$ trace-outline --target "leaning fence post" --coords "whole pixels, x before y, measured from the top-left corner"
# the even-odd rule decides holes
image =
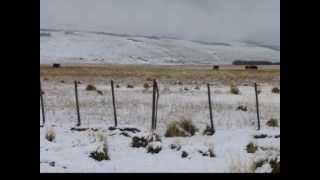
[[[43,122],[42,124],[44,127],[45,121],[45,115],[44,106],[43,93],[42,89],[41,80],[40,81],[40,100],[42,112],[42,118]]]
[[[259,108],[258,93],[257,87],[257,83],[255,81],[254,85],[255,89],[256,103],[257,118],[258,123],[257,125],[257,127],[258,125],[257,130],[260,130],[260,123]]]
[[[76,105],[77,115],[78,121],[77,126],[80,126],[81,125],[80,112],[79,107],[78,92],[78,81],[76,81],[74,82],[75,86],[75,95]]]
[[[207,86],[208,90],[208,94],[209,108],[210,117],[211,129],[214,134],[215,128],[214,130],[213,118],[212,111],[211,98],[211,94],[210,85],[208,82]]]
[[[117,127],[117,116],[115,102],[114,86],[114,84],[113,79],[112,81],[111,79],[111,83],[112,97],[113,105],[114,115],[114,119],[115,127]]]

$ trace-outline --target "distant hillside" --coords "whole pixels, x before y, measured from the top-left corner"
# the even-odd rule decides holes
[[[280,62],[280,49],[265,47],[258,45],[241,42],[214,42],[192,41],[168,37],[148,36],[142,36],[101,32],[87,32],[40,28],[40,63],[44,64],[56,62],[67,63],[92,63],[133,64],[231,64],[236,60],[246,60],[244,61],[258,60],[272,62]]]

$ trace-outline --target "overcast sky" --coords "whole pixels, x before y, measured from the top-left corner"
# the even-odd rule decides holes
[[[280,43],[280,0],[40,0],[40,28],[54,28],[111,32],[125,33],[130,34],[155,35],[171,36],[188,39],[212,41],[235,40],[251,40],[276,43]]]

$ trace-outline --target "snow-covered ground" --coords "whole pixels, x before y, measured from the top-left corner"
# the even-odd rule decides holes
[[[280,62],[280,51],[265,47],[239,42],[215,43],[208,44],[185,40],[181,40],[165,38],[156,38],[132,36],[123,36],[108,34],[100,34],[85,32],[78,32],[66,33],[63,31],[50,31],[50,36],[44,35],[40,36],[40,64],[63,63],[84,63],[103,64],[107,63],[114,64],[230,64],[235,60],[258,60]]]
[[[212,87],[212,98],[214,123],[216,127],[216,132],[214,136],[203,136],[201,133],[209,122],[208,104],[206,86],[200,86],[200,90],[195,89],[195,85],[188,85],[182,86],[176,85],[160,84],[160,92],[157,133],[162,137],[162,150],[157,154],[148,154],[145,148],[136,148],[130,147],[131,138],[121,135],[115,131],[111,131],[107,128],[113,125],[113,114],[110,88],[103,83],[95,84],[98,89],[102,91],[104,95],[100,95],[94,91],[90,92],[85,90],[87,83],[82,83],[79,87],[82,127],[98,128],[97,132],[91,130],[78,132],[69,130],[75,126],[77,121],[74,100],[74,84],[49,81],[43,81],[43,85],[46,111],[47,123],[45,127],[40,129],[40,172],[253,172],[250,168],[253,162],[269,157],[280,157],[280,137],[275,138],[276,135],[280,135],[280,127],[266,127],[267,120],[274,118],[278,119],[280,125],[280,95],[271,93],[272,86],[265,84],[260,85],[262,91],[259,96],[260,104],[262,131],[256,131],[256,118],[254,90],[252,86],[240,86],[241,95],[230,94],[229,87],[222,85],[216,85]],[[120,127],[135,127],[148,134],[151,126],[151,101],[152,95],[151,90],[146,90],[140,85],[132,89],[126,88],[126,84],[120,84],[121,87],[116,89],[116,97],[118,117],[118,123]],[[200,131],[194,137],[180,137],[168,138],[164,137],[166,126],[181,115],[190,117]],[[98,162],[89,157],[90,152],[95,151],[99,144],[98,138],[101,134],[107,137],[109,149],[110,160]],[[46,130],[52,127],[56,134],[55,142],[50,142],[45,139]],[[249,142],[255,142],[259,148],[256,153],[246,153],[246,147]],[[205,151],[213,147],[215,157],[202,156],[198,151]],[[265,164],[254,172],[271,172],[270,164]],[[235,110],[240,104],[249,107],[247,112]],[[170,148],[171,143],[181,145],[181,150],[177,151]],[[270,137],[258,139],[253,138],[257,134],[266,134]],[[186,159],[181,157],[182,151],[186,151],[189,155]],[[189,90],[183,90],[187,86]]]

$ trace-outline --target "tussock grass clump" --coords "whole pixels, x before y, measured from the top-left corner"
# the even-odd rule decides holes
[[[89,84],[88,86],[87,84],[86,90],[89,91],[96,91],[98,89],[93,85]]]
[[[47,131],[45,135],[45,137],[49,142],[53,142],[56,138],[56,134],[53,128],[49,128],[48,130],[47,128]]]
[[[147,149],[147,153],[155,154],[160,152],[162,148],[162,145],[160,141],[153,141],[149,143],[148,144],[146,148]]]
[[[254,153],[258,150],[258,146],[255,144],[251,142],[246,146],[246,149],[249,154],[250,153]]]
[[[240,93],[240,91],[238,87],[234,85],[231,85],[230,88],[230,93],[232,94],[239,95]]]
[[[268,121],[267,121],[266,125],[270,127],[278,127],[279,126],[278,121],[279,120],[273,118],[271,119]]]
[[[144,83],[143,87],[146,89],[149,89],[150,87],[151,86],[147,83]]]
[[[181,117],[181,119],[177,121],[174,121],[168,125],[165,135],[165,137],[185,137],[192,136],[196,133],[197,129],[195,125],[193,124],[192,120],[185,117]]]
[[[103,143],[98,145],[97,150],[90,153],[90,157],[96,160],[97,161],[110,160],[110,158],[108,152],[108,148],[109,150],[108,146],[107,139],[104,135],[102,138],[103,138]]]

